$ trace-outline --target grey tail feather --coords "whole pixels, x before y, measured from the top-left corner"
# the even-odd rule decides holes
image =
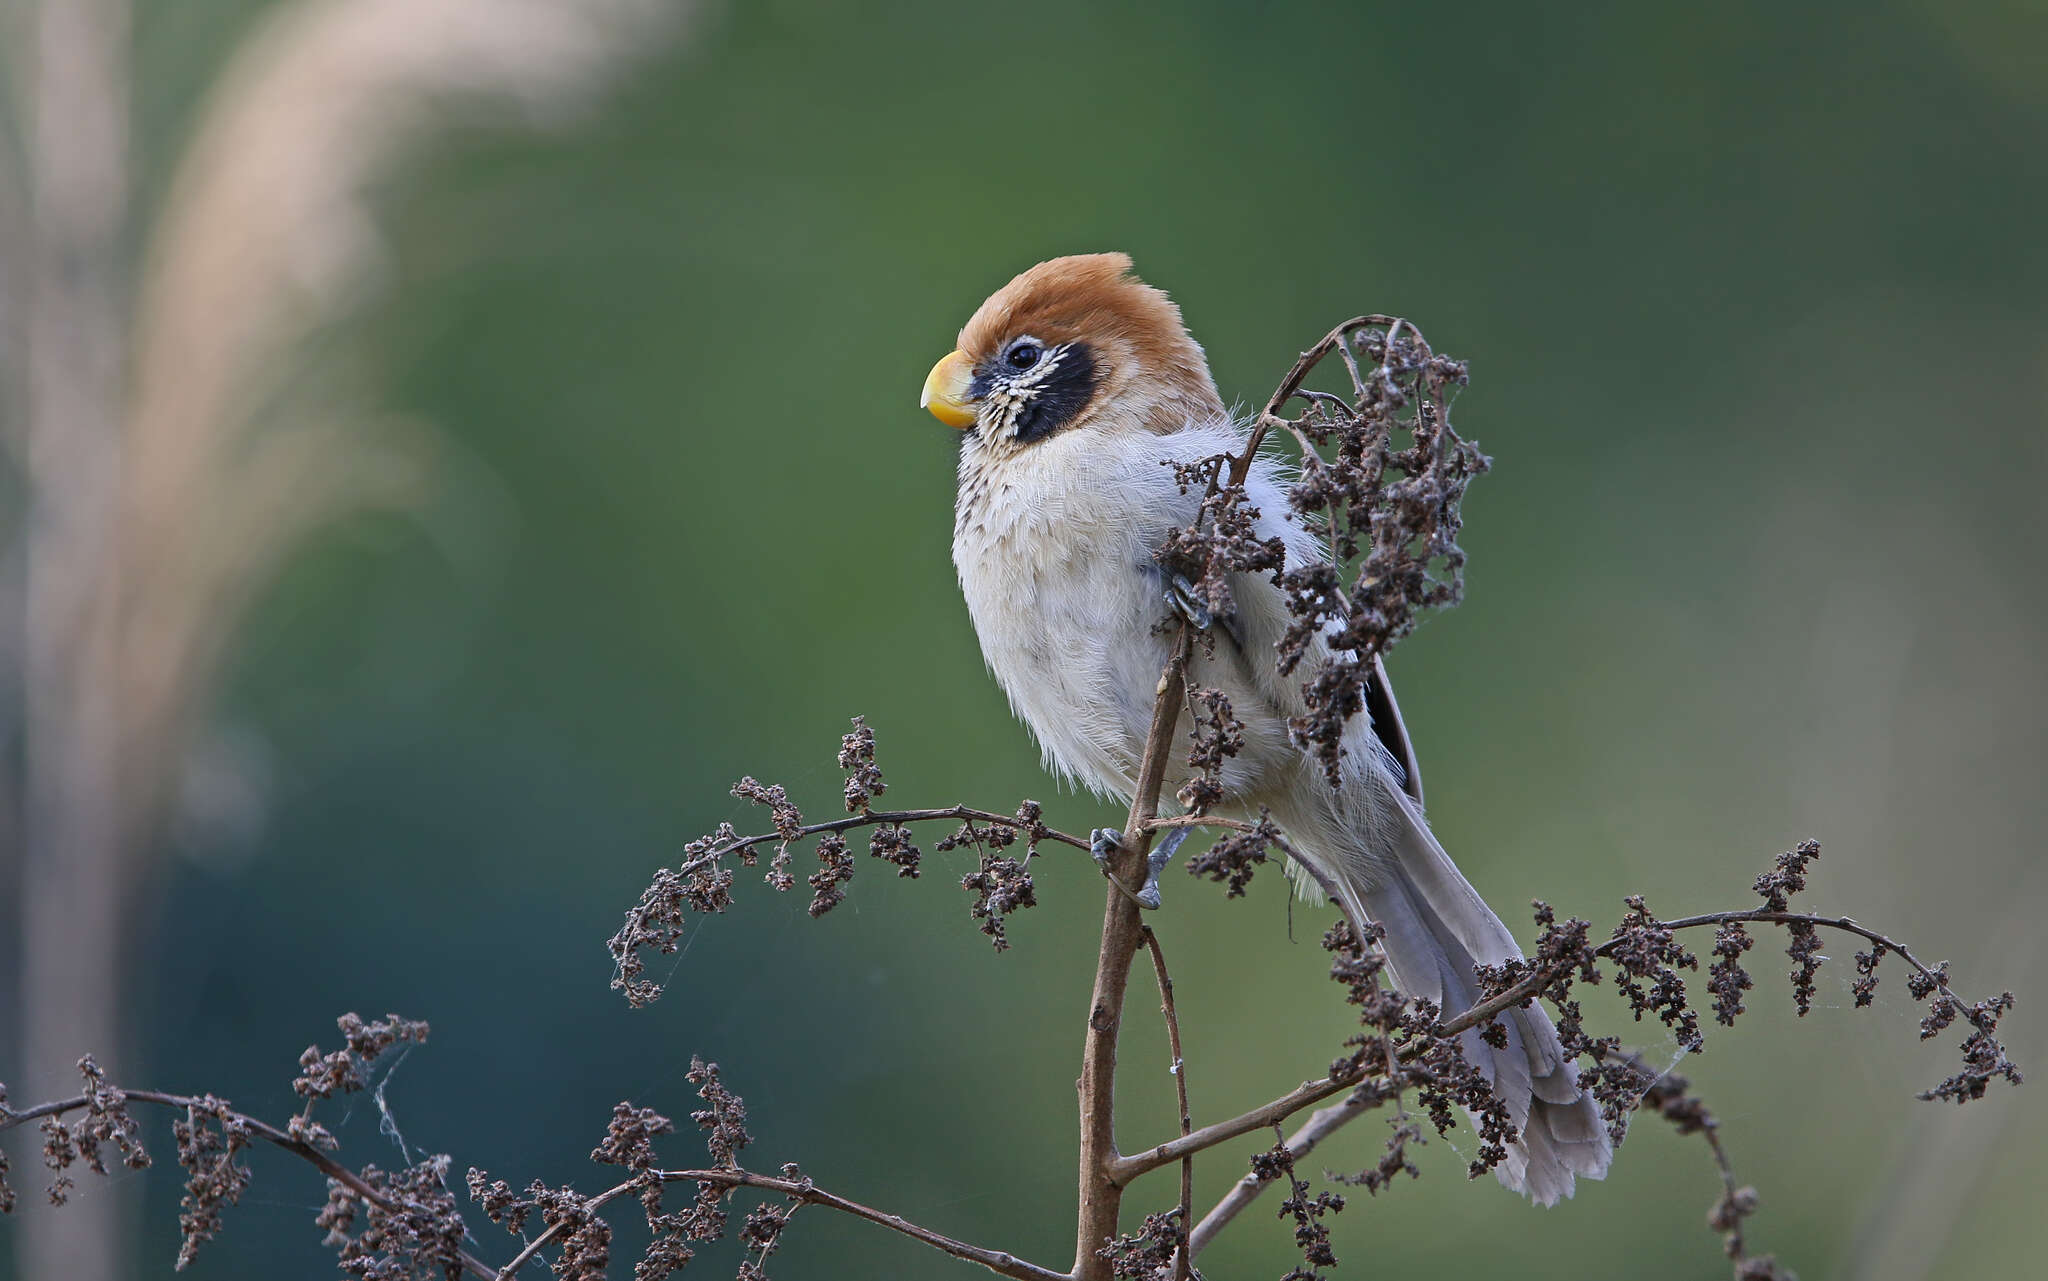
[[[1345,877],[1347,906],[1384,928],[1383,948],[1397,989],[1436,1002],[1448,1018],[1477,1004],[1479,989],[1474,963],[1497,965],[1523,956],[1509,931],[1452,863],[1409,798],[1396,794],[1401,829],[1391,866],[1375,866],[1380,884],[1369,890]],[[1473,1028],[1460,1036],[1467,1057],[1487,1076],[1522,1136],[1495,1171],[1501,1183],[1546,1207],[1574,1193],[1575,1177],[1604,1178],[1613,1154],[1608,1132],[1593,1098],[1579,1087],[1573,1064],[1565,1058],[1555,1026],[1540,1006],[1506,1011],[1501,1020],[1510,1042],[1503,1050],[1487,1045]]]

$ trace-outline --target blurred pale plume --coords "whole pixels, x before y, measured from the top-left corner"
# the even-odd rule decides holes
[[[127,573],[121,588],[130,769],[122,790],[143,825],[165,780],[154,762],[177,737],[184,710],[203,689],[240,600],[309,528],[366,503],[414,504],[425,496],[435,442],[419,425],[383,420],[355,405],[306,404],[290,395],[295,349],[376,284],[381,252],[369,191],[409,143],[447,111],[478,103],[516,108],[537,124],[561,123],[585,102],[619,54],[675,8],[636,0],[321,0],[287,8],[250,37],[222,79],[179,172],[144,269],[135,317],[134,387],[125,466]]]
[[[394,422],[325,378],[311,395],[299,383],[315,336],[374,289],[381,251],[369,194],[407,147],[452,110],[546,126],[572,119],[631,50],[664,33],[685,7],[656,0],[310,0],[277,8],[242,42],[201,110],[132,284],[123,277],[130,221],[128,11],[119,0],[53,0],[14,15],[32,53],[16,65],[26,142],[22,174],[0,174],[2,336],[24,335],[19,407],[6,415],[25,490],[15,558],[5,578],[11,652],[18,634],[23,777],[17,831],[7,831],[22,944],[17,1067],[27,1092],[57,1094],[83,1050],[120,1064],[121,939],[129,933],[165,802],[176,790],[241,607],[313,527],[368,504],[419,508],[433,492],[438,441],[422,424]],[[93,1189],[61,1213],[26,1213],[19,1234],[23,1276],[88,1281],[119,1274],[117,1211],[106,1191]]]

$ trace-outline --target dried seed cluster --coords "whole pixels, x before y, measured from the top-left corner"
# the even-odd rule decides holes
[[[1035,905],[1035,888],[1026,868],[1042,840],[1057,835],[1070,843],[1083,844],[1043,825],[1037,802],[1024,801],[1014,817],[968,813],[961,808],[886,812],[873,809],[873,801],[888,789],[876,759],[876,736],[863,717],[855,717],[852,731],[842,736],[837,762],[847,772],[841,798],[851,818],[810,825],[782,787],[746,777],[732,787],[732,795],[767,809],[771,832],[744,836],[729,822],[686,846],[679,866],[659,869],[608,945],[615,966],[612,984],[637,1008],[658,999],[663,988],[646,977],[646,954],[673,954],[684,936],[689,915],[722,913],[732,906],[735,875],[727,860],[754,867],[762,844],[775,846],[763,880],[780,893],[795,888],[792,845],[813,836],[818,869],[805,878],[812,895],[807,911],[815,919],[844,903],[857,864],[844,832],[869,828],[869,856],[894,866],[900,878],[915,879],[922,873],[923,853],[911,834],[914,823],[965,818],[965,824],[936,845],[940,852],[975,846],[981,865],[961,882],[975,897],[970,916],[1000,951],[1008,946],[1004,922],[1010,914]],[[1021,838],[1026,842],[1023,860],[1001,853]]]
[[[108,1173],[105,1148],[112,1146],[124,1168],[140,1171],[153,1164],[123,1093],[111,1086],[92,1055],[85,1055],[75,1064],[83,1079],[82,1112],[68,1127],[57,1115],[45,1116],[41,1123],[43,1161],[55,1173],[45,1192],[51,1205],[64,1205],[76,1183],[67,1172],[75,1164],[83,1164],[88,1171],[103,1176]],[[7,1169],[4,1156],[0,1156],[0,1211],[12,1211],[16,1196],[3,1178]],[[6,1117],[4,1087],[0,1087],[0,1117]]]
[[[328,1201],[316,1223],[327,1231],[326,1242],[336,1249],[341,1272],[364,1281],[454,1281],[464,1270],[462,1250],[466,1232],[458,1201],[447,1185],[450,1157],[436,1154],[402,1170],[388,1171],[368,1164],[359,1172],[359,1190],[330,1180]]]
[[[1189,813],[1205,814],[1225,793],[1220,779],[1225,762],[1244,750],[1244,724],[1237,717],[1228,696],[1220,688],[1192,687],[1187,695],[1192,724],[1187,762],[1192,776],[1177,792],[1177,799]]]
[[[1377,1102],[1400,1099],[1411,1089],[1439,1136],[1456,1126],[1460,1110],[1470,1117],[1481,1144],[1467,1170],[1473,1178],[1494,1168],[1507,1157],[1507,1145],[1517,1141],[1509,1112],[1466,1053],[1460,1036],[1439,1031],[1441,1012],[1430,1001],[1408,998],[1385,983],[1385,960],[1375,946],[1384,932],[1376,925],[1368,925],[1363,937],[1342,917],[1324,936],[1323,947],[1332,954],[1331,978],[1346,990],[1346,1002],[1358,1008],[1361,1030],[1343,1043],[1345,1052],[1329,1066],[1332,1079],[1361,1081],[1353,1095]]]
[[[1457,544],[1464,492],[1491,461],[1450,427],[1449,398],[1470,379],[1465,363],[1434,353],[1415,327],[1394,317],[1366,317],[1341,325],[1305,356],[1262,413],[1245,453],[1174,466],[1182,489],[1204,488],[1197,521],[1172,535],[1157,554],[1162,567],[1193,584],[1195,594],[1216,618],[1232,614],[1230,575],[1264,573],[1284,592],[1290,621],[1275,655],[1282,674],[1310,665],[1301,686],[1307,709],[1289,722],[1295,741],[1318,758],[1332,787],[1340,780],[1344,730],[1363,707],[1373,659],[1411,632],[1425,609],[1453,607],[1462,597],[1465,554]],[[1300,448],[1299,474],[1287,491],[1295,517],[1322,533],[1330,555],[1310,563],[1288,565],[1279,539],[1260,539],[1244,484],[1252,454],[1273,430],[1289,434]],[[1349,397],[1302,386],[1319,361],[1339,355],[1350,377]],[[1281,418],[1278,410],[1297,397],[1307,405],[1299,418]]]
[[[969,818],[956,832],[938,842],[935,848],[943,852],[972,846],[978,853],[978,868],[961,879],[962,888],[976,897],[969,914],[997,951],[1007,950],[1006,918],[1011,914],[1037,905],[1034,882],[1028,869],[1047,830],[1042,823],[1040,805],[1028,800],[1019,805],[1014,826],[979,824]],[[1001,853],[1014,845],[1021,835],[1027,843],[1022,860]]]
[[[846,809],[849,813],[864,814],[869,812],[873,798],[886,791],[887,786],[875,761],[875,735],[862,716],[853,717],[854,730],[842,737],[838,766],[849,773],[842,793]]]
[[[697,1171],[665,1171],[659,1165],[654,1143],[676,1132],[675,1122],[655,1109],[618,1102],[603,1138],[590,1154],[593,1162],[629,1171],[629,1181],[608,1193],[589,1197],[570,1187],[553,1187],[537,1180],[521,1192],[473,1167],[466,1178],[470,1198],[490,1220],[520,1238],[535,1219],[557,1252],[552,1263],[555,1276],[573,1281],[598,1281],[606,1275],[613,1246],[612,1229],[600,1211],[612,1196],[632,1194],[641,1207],[651,1239],[634,1267],[635,1281],[661,1281],[689,1264],[703,1245],[723,1239],[730,1229],[729,1193],[759,1177],[741,1168],[738,1154],[751,1143],[744,1102],[723,1083],[717,1066],[694,1057],[687,1077],[706,1106],[690,1115],[703,1136],[711,1168]],[[736,1275],[742,1281],[766,1281],[765,1260],[776,1251],[792,1210],[814,1190],[795,1165],[784,1165],[777,1185],[789,1188],[785,1203],[763,1202],[749,1209],[738,1235],[749,1253]],[[663,1202],[666,1185],[695,1177],[695,1194],[684,1208],[670,1211]]]
[[[1283,1275],[1280,1281],[1320,1281],[1322,1269],[1336,1266],[1338,1261],[1331,1247],[1325,1216],[1344,1209],[1346,1201],[1342,1194],[1327,1190],[1313,1193],[1310,1183],[1296,1174],[1295,1159],[1276,1127],[1276,1143],[1272,1148],[1251,1157],[1251,1176],[1262,1182],[1285,1181],[1289,1192],[1279,1207],[1280,1217],[1293,1219],[1295,1244],[1301,1255],[1301,1263]]]
[[[1170,1278],[1177,1253],[1186,1244],[1186,1231],[1179,1208],[1145,1216],[1139,1233],[1119,1237],[1096,1253],[1111,1264],[1111,1277],[1118,1281],[1165,1281]],[[1201,1273],[1190,1270],[1191,1281],[1200,1281]]]
[[[1268,851],[1281,836],[1277,828],[1271,821],[1270,814],[1263,810],[1251,831],[1234,831],[1213,843],[1208,850],[1189,858],[1187,865],[1188,874],[1227,885],[1226,896],[1232,898],[1243,897],[1257,868],[1268,861]]]

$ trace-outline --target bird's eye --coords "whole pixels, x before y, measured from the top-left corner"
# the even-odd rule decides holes
[[[1005,360],[1012,369],[1020,371],[1029,370],[1038,363],[1042,355],[1042,349],[1035,342],[1021,341],[1011,347],[1006,354]]]

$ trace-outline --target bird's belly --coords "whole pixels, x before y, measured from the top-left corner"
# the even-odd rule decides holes
[[[1133,788],[1174,632],[1161,575],[1111,552],[1077,550],[1059,559],[1009,559],[999,551],[960,560],[961,579],[986,661],[1054,769],[1097,792],[1127,800]],[[1190,685],[1214,687],[1228,699],[1244,741],[1239,753],[1223,762],[1220,780],[1228,801],[1255,801],[1272,783],[1290,781],[1301,768],[1300,756],[1288,739],[1285,717],[1256,689],[1228,640],[1206,650],[1198,645],[1188,676]],[[1168,798],[1188,776],[1184,740],[1190,729],[1184,712],[1176,747],[1168,761],[1165,791]]]
[[[1168,615],[1157,574],[1117,541],[1069,539],[967,541],[955,548],[963,589],[989,667],[1056,770],[1096,792],[1126,797],[1132,789],[1169,640],[1160,627]]]

